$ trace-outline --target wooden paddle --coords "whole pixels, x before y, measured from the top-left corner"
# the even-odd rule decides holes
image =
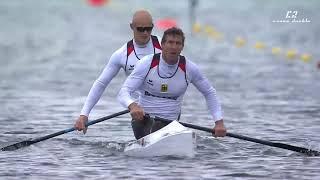
[[[64,130],[51,134],[41,137],[34,139],[27,140],[10,145],[5,147],[1,148],[2,151],[11,151],[22,148],[23,147],[29,146],[38,142],[46,140],[63,134],[71,132],[77,129],[74,128],[76,127],[74,127]],[[88,122],[86,126],[88,126],[104,121],[121,115],[125,114],[129,112],[129,110],[125,110],[114,114],[97,119],[92,121]]]
[[[309,156],[320,156],[320,152],[315,150],[305,148],[282,143],[278,143],[269,141],[263,140],[258,139],[245,136],[227,132],[226,136],[248,141],[257,143],[274,147],[285,149],[301,153],[303,153]],[[179,123],[186,127],[199,130],[204,131],[211,133],[213,133],[213,129],[211,128],[203,127],[191,124],[180,122]],[[168,124],[172,121],[167,119],[156,117],[154,120],[163,122]]]

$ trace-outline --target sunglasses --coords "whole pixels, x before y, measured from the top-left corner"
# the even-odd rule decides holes
[[[146,32],[144,31],[151,32],[153,28],[153,26],[149,27],[136,27],[136,30],[140,32]]]

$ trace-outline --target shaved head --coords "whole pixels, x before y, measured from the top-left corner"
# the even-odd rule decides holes
[[[148,11],[144,10],[139,10],[135,12],[132,19],[132,24],[139,26],[140,25],[151,25],[152,23],[152,17],[150,13]]]
[[[150,13],[148,11],[144,10],[139,10],[135,12],[133,16],[132,21],[130,24],[130,26],[133,31],[134,39],[136,43],[140,45],[144,45],[147,44],[150,39],[153,27],[152,17]],[[138,32],[138,27],[141,30],[139,31]],[[145,28],[148,28],[148,30],[145,30]],[[142,27],[142,31],[141,29]]]

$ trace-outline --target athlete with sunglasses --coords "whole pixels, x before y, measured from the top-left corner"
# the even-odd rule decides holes
[[[98,78],[94,83],[87,97],[79,117],[76,121],[75,128],[80,131],[83,130],[83,133],[86,133],[87,129],[84,125],[87,123],[90,112],[99,100],[103,93],[105,89],[113,78],[117,75],[120,69],[123,69],[127,77],[132,72],[135,66],[137,61],[138,61],[145,56],[151,54],[155,54],[161,52],[161,47],[156,36],[151,35],[153,27],[153,23],[152,18],[149,12],[145,10],[139,10],[134,13],[130,26],[133,32],[133,39],[129,41],[116,51],[113,53],[103,71]]]

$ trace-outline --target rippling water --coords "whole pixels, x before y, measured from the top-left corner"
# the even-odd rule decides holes
[[[218,42],[202,33],[191,36],[188,21],[188,1],[163,1],[159,2],[143,1],[113,1],[103,8],[92,8],[83,1],[74,0],[64,1],[33,1],[29,0],[17,1],[0,1],[0,20],[1,24],[0,39],[0,147],[27,139],[39,137],[72,127],[77,117],[92,83],[102,70],[112,52],[119,47],[130,38],[129,22],[133,11],[143,7],[149,9],[156,19],[169,16],[177,19],[187,36],[184,54],[193,59],[205,73],[217,90],[223,105],[226,126],[230,132],[257,138],[290,144],[320,150],[320,92],[320,72],[315,65],[320,56],[318,51],[320,26],[319,22],[318,1],[268,1],[264,2],[249,0],[236,2],[232,1],[208,2],[200,1],[197,11],[197,21],[203,24],[212,25],[224,34],[224,39]],[[0,153],[0,179],[116,179],[125,178],[148,179],[319,179],[319,157],[309,157],[296,153],[227,137],[216,139],[203,132],[198,132],[197,154],[195,158],[162,157],[152,158],[137,158],[125,156],[122,151],[125,144],[133,138],[128,114],[90,127],[86,135],[76,132],[59,136],[16,151]],[[204,99],[194,87],[189,87],[183,106],[182,121],[211,127],[213,123],[207,111]],[[120,86],[124,80],[124,76],[122,72],[112,82],[91,114],[91,120],[123,110],[115,98]],[[301,53],[306,52],[312,54],[314,59],[308,63],[304,63],[297,58],[288,61],[284,56],[273,56],[269,50],[256,50],[252,47],[255,41],[262,41],[271,46],[279,46],[286,49],[295,48]],[[311,23],[272,23],[272,20],[284,19],[288,10],[297,10],[300,18],[307,17]],[[234,43],[235,36],[242,36],[248,40],[247,45],[241,48],[235,48]],[[162,31],[156,30],[156,34],[161,35]]]

